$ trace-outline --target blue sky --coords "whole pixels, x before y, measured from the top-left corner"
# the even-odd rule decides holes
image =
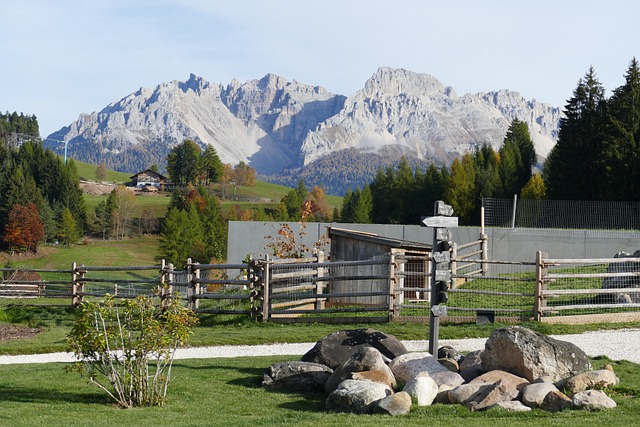
[[[324,86],[330,92],[349,95],[362,87],[380,66],[391,66],[432,75],[460,94],[507,89],[519,91],[524,97],[562,107],[591,65],[608,92],[624,83],[624,74],[633,56],[640,59],[640,38],[637,25],[640,3],[636,0],[554,0],[521,1],[391,0],[235,0],[229,1],[181,0],[0,0],[0,34],[4,53],[0,68],[0,111],[15,111],[37,115],[43,137],[71,123],[82,113],[94,112],[142,87],[153,87],[162,82],[188,79],[190,72],[224,86],[234,78],[242,82],[272,73],[307,84]]]

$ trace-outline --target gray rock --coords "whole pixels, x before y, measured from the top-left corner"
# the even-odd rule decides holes
[[[328,379],[325,384],[324,388],[327,393],[331,393],[344,380],[352,377],[353,373],[365,371],[382,371],[391,382],[390,386],[392,389],[395,385],[395,378],[390,368],[385,363],[381,354],[377,349],[370,347],[359,347],[342,365],[338,366]]]
[[[553,383],[547,382],[542,382],[540,383],[535,383],[527,385],[522,389],[521,398],[523,404],[527,406],[532,408],[536,408],[541,406],[547,394],[553,391],[559,391]]]
[[[572,403],[575,408],[590,411],[595,411],[613,408],[617,406],[616,402],[605,394],[602,390],[588,390],[586,391],[579,392],[572,396]]]
[[[408,382],[404,387],[403,391],[407,392],[411,397],[413,402],[414,402],[419,406],[428,406],[432,404],[438,393],[438,386],[427,372],[422,372]]]
[[[422,372],[428,372],[438,386],[445,384],[454,387],[463,383],[464,379],[458,374],[450,371],[439,363],[437,359],[427,352],[412,352],[397,357],[390,362],[389,366],[394,374],[399,384],[405,384],[413,378],[417,377]]]
[[[459,364],[466,357],[461,353],[451,346],[443,346],[438,349],[438,359],[451,359],[455,360]]]
[[[487,371],[498,369],[504,370],[525,378],[530,381],[542,376],[548,375],[555,382],[591,369],[591,364],[586,354],[574,344],[549,337],[520,326],[511,326],[494,330],[485,344],[485,349],[481,354],[483,368]]]
[[[472,380],[483,373],[484,371],[482,364],[481,356],[482,350],[478,350],[473,352],[468,353],[464,359],[460,362],[459,367],[459,372],[464,379],[466,383]]]
[[[262,385],[267,388],[272,389],[279,389],[304,392],[309,391],[322,391],[327,380],[334,371],[327,366],[314,363],[295,361],[272,364],[264,373]]]
[[[450,403],[457,404],[463,404],[465,405],[475,400],[478,395],[482,393],[487,393],[493,387],[493,383],[482,383],[478,382],[473,384],[462,384],[454,388],[447,393],[448,398]]]
[[[409,414],[411,409],[412,400],[408,393],[402,391],[386,397],[377,402],[377,404],[373,406],[372,411],[374,413],[378,413],[396,416]]]
[[[390,360],[408,352],[404,344],[394,336],[372,329],[360,329],[356,330],[345,330],[332,333],[316,343],[314,347],[301,357],[301,361],[320,363],[335,369],[346,361],[361,347],[371,347],[377,349],[385,358]]]
[[[360,414],[372,413],[373,407],[375,403],[384,398],[393,394],[393,391],[383,384],[369,381],[348,380],[344,380],[337,389],[330,393],[325,404],[327,410],[335,412],[342,412]]]

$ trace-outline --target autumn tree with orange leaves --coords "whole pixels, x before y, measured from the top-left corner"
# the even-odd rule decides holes
[[[16,204],[12,206],[8,216],[8,220],[5,226],[3,241],[9,246],[11,250],[22,252],[22,251],[29,252],[30,251],[37,252],[38,243],[44,239],[44,227],[38,216],[38,211],[35,204],[30,202],[25,205]]]

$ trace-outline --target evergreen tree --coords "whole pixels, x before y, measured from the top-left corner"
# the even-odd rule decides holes
[[[547,197],[545,184],[540,174],[534,174],[530,179],[528,183],[524,186],[521,192],[521,199],[528,199],[543,200]]]
[[[221,181],[224,173],[224,166],[215,149],[212,145],[207,145],[207,146],[202,154],[200,161],[200,168],[206,185],[212,182],[217,182]]]
[[[603,150],[603,133],[605,121],[605,100],[604,89],[598,80],[592,66],[583,79],[580,79],[571,99],[566,104],[564,112],[565,116],[561,120],[558,141],[550,153],[544,165],[544,177],[550,199],[566,199],[593,200],[598,198],[603,184],[602,154]]]
[[[199,172],[199,162],[201,149],[194,141],[186,140],[182,143],[177,145],[172,149],[167,158],[167,170],[170,177],[174,184],[180,185],[197,184]]]
[[[638,62],[634,57],[625,75],[625,83],[620,87],[614,90],[613,94],[607,103],[607,115],[608,121],[606,146],[603,154],[605,159],[604,166],[606,173],[604,194],[600,194],[600,198],[604,200],[605,194],[612,200],[640,200],[640,73]]]
[[[354,208],[353,221],[351,222],[355,223],[366,224],[371,223],[372,212],[373,208],[373,200],[371,192],[368,185],[360,192],[359,187],[356,191],[355,197],[356,201]]]

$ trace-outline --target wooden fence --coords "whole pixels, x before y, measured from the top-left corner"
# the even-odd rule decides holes
[[[1,268],[0,298],[19,299],[24,304],[77,306],[84,301],[103,299],[106,294],[128,299],[142,294],[181,298],[185,304],[199,313],[241,316],[263,321],[294,322],[369,323],[395,321],[427,322],[430,313],[431,257],[391,253],[376,260],[341,262],[329,262],[319,253],[310,258],[278,260],[269,258],[236,264],[201,264],[188,262],[186,270],[177,270],[165,262],[151,266],[115,267],[79,266],[74,263],[69,270]],[[460,268],[453,270],[446,315],[441,317],[442,322],[515,322],[530,320],[552,323],[578,323],[640,320],[640,258],[580,259],[551,259],[539,251],[534,262],[519,262],[467,257],[451,257],[451,264],[473,263],[479,266],[465,271]]]

